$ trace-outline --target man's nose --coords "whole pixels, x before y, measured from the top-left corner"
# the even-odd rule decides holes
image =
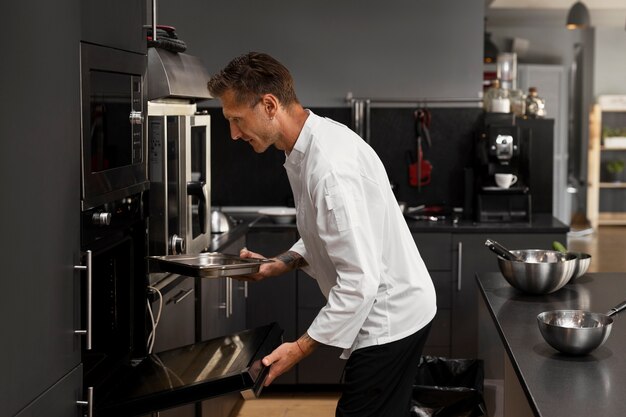
[[[242,134],[241,130],[237,128],[234,124],[231,123],[230,125],[230,129],[231,137],[233,140],[237,140],[241,138]]]

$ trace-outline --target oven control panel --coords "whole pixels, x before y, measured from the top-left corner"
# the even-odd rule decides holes
[[[144,220],[144,193],[137,194],[106,203],[83,212],[81,220],[81,236],[82,246],[85,246],[95,241],[117,233],[122,233],[137,223]]]

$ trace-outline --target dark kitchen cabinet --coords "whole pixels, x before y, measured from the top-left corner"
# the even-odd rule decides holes
[[[80,39],[79,0],[62,0],[57,2],[42,2],[35,7],[31,2],[3,2],[0,8],[5,19],[4,28],[12,39],[3,49],[2,122],[0,126],[0,184],[3,194],[0,212],[0,228],[7,238],[3,256],[0,289],[6,298],[0,304],[0,326],[3,340],[0,344],[0,365],[4,382],[0,391],[1,415],[15,416],[21,410],[21,416],[74,416],[80,410],[75,401],[82,398],[81,337],[73,334],[81,325],[78,313],[82,274],[73,268],[80,263],[80,162],[79,43]]]
[[[566,238],[565,232],[560,233],[543,232],[539,230],[523,233],[503,233],[501,229],[491,233],[484,231],[468,233],[430,232],[413,232],[413,236],[423,259],[433,280],[436,289],[438,311],[425,346],[424,354],[459,358],[475,358],[477,354],[478,310],[478,298],[475,273],[499,271],[496,255],[489,251],[484,244],[487,238],[493,239],[512,249],[519,248],[551,248],[554,240],[564,242]]]
[[[147,19],[147,1],[138,1],[116,0],[112,1],[82,0],[80,4],[81,8],[81,41],[142,54],[147,54],[146,32],[143,26]]]
[[[276,320],[285,331],[284,341],[293,341],[306,332],[316,315],[326,302],[315,280],[299,269],[284,275],[249,285],[247,326],[252,327],[262,325]],[[343,350],[329,346],[320,346],[319,348],[290,371],[277,379],[275,384],[340,384],[345,361],[338,358]],[[249,230],[247,243],[249,249],[267,256],[275,256],[288,250],[298,240],[296,228],[254,229]]]
[[[342,349],[330,346],[321,345],[308,357],[298,364],[298,384],[340,384],[346,360],[340,359]],[[317,315],[321,308],[326,304],[326,300],[321,292],[317,283],[314,279],[302,271],[297,271],[298,295],[298,307],[297,311],[298,323],[297,334],[301,335],[305,333]]]
[[[246,329],[246,297],[249,283],[230,278],[210,279],[198,278],[196,282],[200,292],[199,306],[197,306],[199,329],[201,340],[206,340],[227,334],[231,334]],[[196,417],[230,417],[243,401],[240,393],[233,393],[203,401],[198,404],[198,412]],[[237,254],[246,244],[246,237],[243,236],[225,247],[219,248],[219,252],[227,254]]]
[[[197,306],[200,340],[205,340],[240,331],[246,329],[246,296],[248,285],[245,281],[227,277],[215,279],[208,279],[196,278],[196,284],[200,294],[199,305]],[[220,253],[231,254],[237,254],[246,244],[246,238],[243,236],[237,240],[218,250]]]
[[[296,301],[297,293],[296,272],[294,271],[277,277],[273,277],[259,282],[250,283],[248,287],[247,310],[246,321],[247,327],[257,327],[274,321],[278,323],[284,331],[283,337],[285,341],[292,341],[299,337],[297,333],[296,312]],[[274,229],[269,228],[265,229],[251,229],[247,236],[247,249],[269,257],[275,256],[290,249],[297,239],[295,228],[280,228]],[[296,366],[275,381],[276,384],[295,384],[297,381]]]
[[[76,417],[83,416],[83,410],[76,403],[77,398],[81,398],[82,394],[82,381],[83,371],[82,366],[79,365],[68,374],[46,391],[39,397],[24,409],[14,416],[17,417],[39,417],[43,416],[50,417]]]
[[[159,352],[195,343],[195,309],[194,278],[186,278],[163,296],[160,318],[156,331],[156,336],[154,344],[153,352]],[[152,302],[152,311],[156,317],[159,307],[159,300]]]
[[[452,264],[450,247],[452,242],[452,233],[413,233],[413,237],[433,281],[437,296],[437,305],[438,309],[426,343],[424,349],[424,354],[436,356],[450,356],[452,317]]]
[[[497,256],[485,247],[484,243],[487,238],[497,241],[510,249],[521,249],[525,248],[550,249],[553,241],[566,242],[566,233],[501,233],[477,234],[454,234],[452,250],[453,257],[453,291],[451,356],[459,358],[473,358],[477,356],[478,312],[478,289],[475,279],[476,273],[493,272],[499,272],[497,261]]]

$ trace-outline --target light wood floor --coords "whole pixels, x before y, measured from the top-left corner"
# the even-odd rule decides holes
[[[590,235],[578,238],[568,238],[567,246],[569,250],[588,253],[592,256],[590,266],[588,272],[626,272],[626,226],[600,226],[596,232]]]
[[[245,401],[236,417],[334,417],[336,404],[339,397],[339,393],[265,393],[258,399]],[[592,260],[588,272],[626,272],[626,226],[601,226],[595,233],[582,237],[568,238],[567,244],[568,250],[588,253],[592,255]]]

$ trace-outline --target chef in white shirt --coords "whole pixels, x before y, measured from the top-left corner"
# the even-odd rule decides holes
[[[436,297],[433,284],[393,194],[385,168],[374,150],[349,128],[330,119],[319,117],[298,102],[289,70],[268,54],[252,52],[233,60],[209,81],[208,88],[213,96],[219,98],[233,139],[247,141],[258,154],[273,146],[286,153],[285,167],[293,193],[297,214],[297,228],[301,238],[290,250],[273,258],[275,262],[262,265],[258,273],[247,278],[257,280],[279,275],[300,267],[316,280],[327,301],[305,334],[295,341],[284,343],[263,359],[264,366],[271,366],[265,384],[269,385],[273,380],[310,354],[320,344],[344,348],[342,357],[347,360],[344,372],[344,388],[337,406],[336,416],[408,417],[412,388],[423,347],[436,311]],[[241,257],[264,257],[243,248]]]

